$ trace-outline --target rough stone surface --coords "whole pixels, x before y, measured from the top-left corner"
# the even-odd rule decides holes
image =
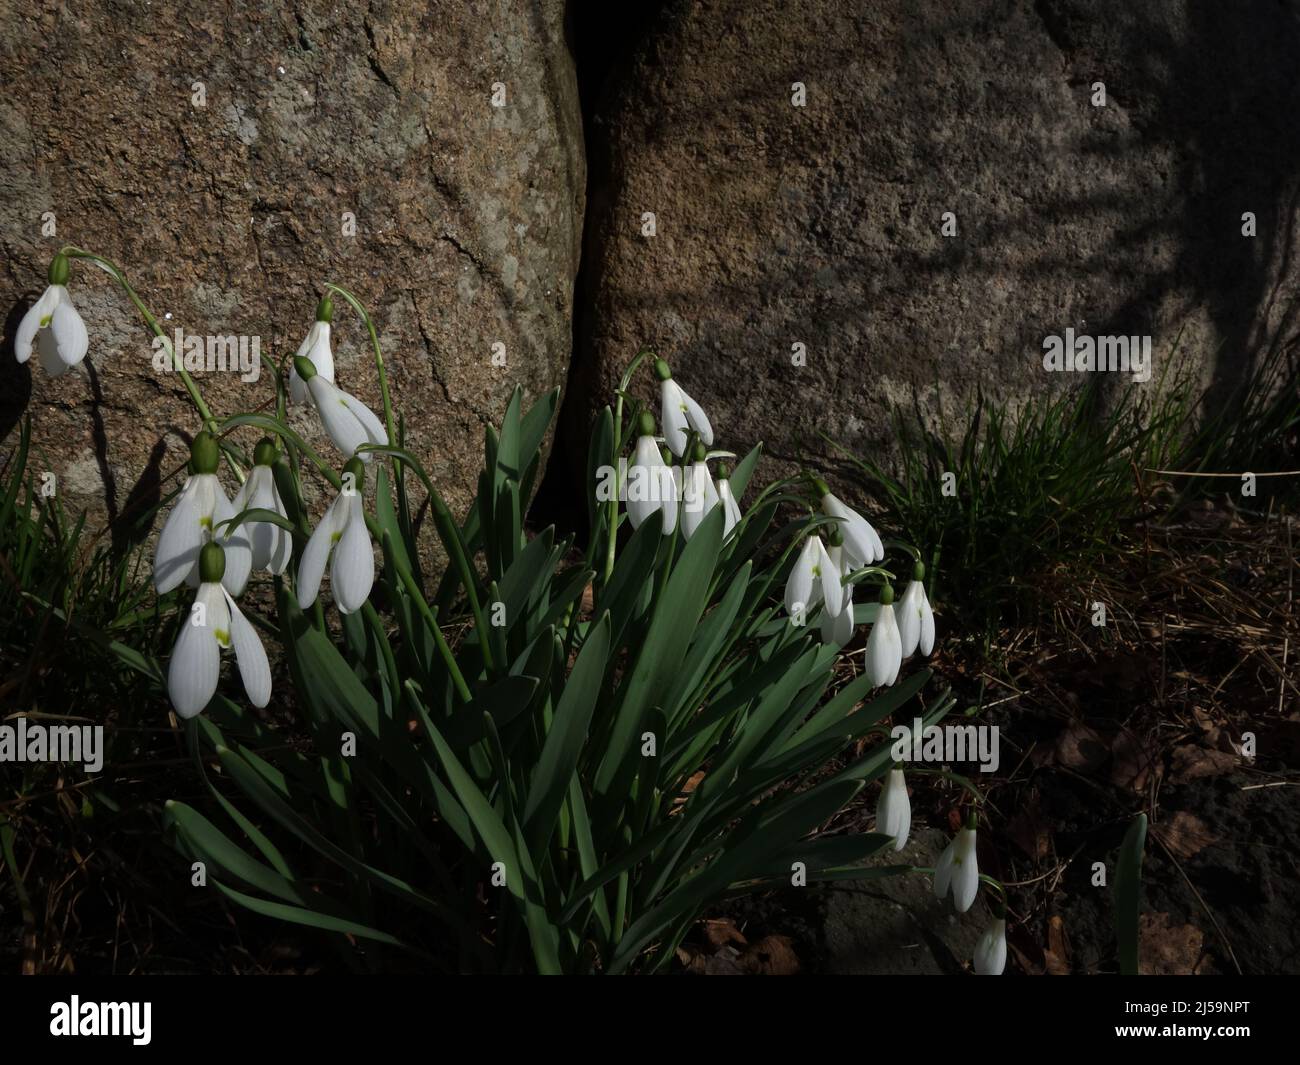
[[[293,352],[310,326],[320,284],[329,279],[352,289],[368,304],[384,343],[394,400],[407,417],[408,441],[457,510],[467,505],[482,452],[483,425],[498,422],[516,381],[531,399],[562,382],[570,361],[573,284],[580,249],[585,170],[577,92],[560,0],[455,0],[352,5],[244,0],[224,5],[99,0],[95,3],[26,5],[0,0],[4,34],[0,44],[0,233],[5,264],[0,280],[6,339],[0,359],[0,437],[8,446],[24,410],[33,417],[38,466],[59,473],[66,506],[92,510],[91,526],[157,500],[172,485],[198,421],[178,378],[153,371],[149,333],[107,274],[75,264],[70,289],[90,329],[90,352],[82,370],[51,381],[35,363],[17,367],[11,347],[20,316],[43,288],[50,255],[66,242],[118,261],[164,326],[202,335],[256,335],[272,359]],[[346,306],[335,311],[338,383],[380,409],[367,333]],[[247,384],[229,372],[200,377],[204,397],[219,417],[266,404],[274,393],[268,376]],[[313,417],[297,411],[292,423],[341,464]],[[42,234],[45,212],[55,213],[57,235]],[[505,368],[490,361],[497,342],[504,344]],[[504,107],[491,106],[495,82],[504,88]],[[344,234],[344,212],[355,215],[355,237]]]
[[[577,434],[639,348],[650,345],[670,359],[681,383],[711,410],[719,444],[741,448],[763,437],[777,458],[830,453],[814,432],[822,429],[859,451],[877,454],[890,435],[888,407],[917,403],[933,424],[962,413],[978,389],[1008,405],[1089,375],[1044,373],[1042,340],[1069,327],[1094,335],[1149,334],[1155,362],[1151,384],[1134,386],[1130,375],[1105,375],[1105,398],[1124,388],[1155,389],[1177,343],[1190,375],[1223,387],[1296,334],[1295,214],[1300,152],[1299,10],[1295,2],[1133,4],[1128,0],[922,0],[912,3],[827,0],[671,0],[594,115],[588,230],[579,347],[583,372],[569,416]],[[1256,214],[1257,237],[1241,235],[1246,211]],[[944,212],[955,214],[956,237],[942,236]],[[791,365],[795,344],[806,345],[807,367]],[[1106,106],[1092,105],[1095,82],[1105,82]],[[792,105],[795,82],[806,90],[806,107]],[[644,235],[644,214],[653,212],[656,235]]]

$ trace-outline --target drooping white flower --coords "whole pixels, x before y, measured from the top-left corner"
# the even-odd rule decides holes
[[[833,542],[827,549],[827,555],[832,565],[841,576],[842,598],[842,606],[837,614],[825,609],[821,613],[820,632],[822,643],[835,643],[842,646],[848,643],[852,638],[855,626],[852,600],[854,586],[843,582],[843,578],[851,573],[852,569],[841,543]]]
[[[732,490],[730,478],[730,469],[724,465],[719,469],[716,487],[719,500],[724,509],[724,539],[730,536],[732,532],[742,519],[742,513]]]
[[[697,441],[692,463],[684,468],[681,509],[681,520],[684,537],[688,542],[707,516],[721,501],[707,467],[705,446]]]
[[[195,587],[199,582],[198,561],[201,548],[209,541],[216,541],[225,551],[222,582],[235,596],[242,592],[251,568],[252,554],[247,530],[243,526],[231,534],[225,526],[213,534],[220,524],[235,516],[235,511],[216,475],[220,449],[211,433],[200,431],[191,445],[191,472],[160,533],[155,552],[154,583],[159,594],[163,594],[186,582]]]
[[[828,516],[839,519],[839,526],[843,535],[846,551],[853,565],[859,567],[883,560],[885,554],[882,541],[872,526],[866,519],[839,500],[820,479],[814,478],[814,485],[820,496],[822,510]]]
[[[269,702],[272,686],[268,660],[259,637],[223,585],[224,555],[219,545],[209,542],[201,550],[199,562],[201,580],[189,615],[183,623],[175,645],[168,672],[168,693],[177,714],[184,719],[194,717],[208,705],[217,688],[220,668],[220,653],[223,648],[233,648],[247,698],[254,706],[263,707]]]
[[[653,512],[662,511],[662,534],[667,535],[674,533],[678,516],[678,487],[673,468],[666,462],[654,437],[653,416],[643,411],[639,419],[638,436],[634,449],[632,464],[628,467],[625,491],[628,518],[634,529],[639,527]]]
[[[893,604],[893,590],[887,583],[881,590],[879,612],[869,634],[865,651],[865,668],[874,686],[892,686],[897,680],[902,665],[902,646]]]
[[[655,371],[661,382],[661,423],[667,445],[674,455],[680,458],[684,455],[687,444],[687,430],[694,430],[705,445],[713,443],[713,431],[707,416],[699,404],[686,393],[672,378],[670,369],[663,359],[655,359]]]
[[[326,433],[338,449],[349,458],[355,455],[366,463],[372,458],[368,452],[357,453],[357,448],[365,444],[388,444],[389,440],[384,426],[377,416],[360,400],[339,388],[319,373],[308,359],[300,357],[293,360],[296,370],[306,383],[309,397],[319,414]]]
[[[296,353],[295,359],[301,357],[308,359],[313,365],[318,375],[332,383],[334,379],[334,361],[331,345],[331,325],[333,309],[332,300],[327,296],[322,298],[318,304],[315,321]],[[309,398],[308,389],[295,364],[291,364],[289,375],[289,389],[291,401],[295,404],[305,404]]]
[[[287,513],[278,491],[274,477],[274,466],[277,456],[275,447],[270,438],[260,440],[254,452],[255,465],[232,501],[232,510],[236,516],[246,509],[266,509],[287,518]],[[251,568],[281,575],[289,563],[292,552],[292,536],[288,530],[271,522],[249,521],[240,526],[251,546]],[[232,594],[239,595],[242,589],[232,589]]]
[[[49,285],[20,321],[15,337],[14,348],[16,359],[20,364],[29,361],[35,345],[43,369],[51,376],[60,376],[83,361],[88,349],[88,334],[85,324],[74,306],[66,286],[70,270],[66,256],[57,254],[49,267]]]
[[[933,649],[935,633],[933,613],[924,588],[924,565],[919,562],[914,567],[913,576],[900,601],[898,611],[898,622],[903,658],[910,657],[919,647],[921,654],[928,657]]]
[[[934,889],[936,897],[942,899],[951,891],[957,912],[967,912],[974,900],[979,888],[979,877],[977,865],[975,819],[973,814],[940,856],[935,870]]]
[[[808,613],[820,603],[826,603],[828,612],[835,616],[842,611],[843,601],[840,571],[830,558],[820,537],[813,533],[806,539],[785,586],[785,607],[789,615],[801,623]]]
[[[911,806],[902,768],[895,767],[891,770],[879,797],[876,813],[876,831],[894,838],[894,852],[901,851],[906,844],[910,833],[911,817]]]
[[[973,956],[973,965],[977,975],[1001,975],[1004,971],[1007,957],[1006,926],[1005,916],[996,916],[977,944]]]
[[[298,575],[297,590],[299,605],[305,609],[317,598],[326,563],[333,551],[330,569],[332,593],[341,613],[354,613],[365,604],[374,582],[375,568],[372,544],[365,520],[363,501],[364,468],[355,456],[344,468],[344,486],[327,510],[309,539],[301,558]]]

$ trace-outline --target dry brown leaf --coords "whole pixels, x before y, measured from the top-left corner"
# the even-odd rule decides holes
[[[705,772],[701,770],[693,774],[685,783],[680,794],[671,801],[669,812],[670,816],[677,813],[687,800],[690,795],[705,777]]]
[[[1013,841],[1032,859],[1038,860],[1044,858],[1050,853],[1051,845],[1049,830],[1041,814],[1038,795],[1035,790],[1021,810],[1012,817],[1007,827],[1008,833]]]
[[[703,922],[705,938],[715,952],[725,946],[732,945],[742,948],[748,946],[748,942],[729,917],[719,919],[708,919]]]
[[[1159,757],[1136,736],[1127,730],[1122,730],[1113,738],[1111,751],[1113,759],[1110,779],[1118,787],[1130,789],[1135,792],[1142,792],[1153,774],[1157,780],[1163,775],[1163,764]]]
[[[1070,975],[1070,957],[1071,953],[1062,918],[1058,915],[1050,917],[1048,924],[1048,945],[1044,952],[1045,969],[1048,975]]]
[[[1234,770],[1238,761],[1235,755],[1219,750],[1213,750],[1194,745],[1182,745],[1172,750],[1171,771],[1175,781],[1182,782],[1216,776]]]
[[[1075,769],[1087,772],[1098,768],[1106,759],[1108,751],[1105,741],[1096,731],[1080,721],[1071,721],[1058,737],[1055,750],[1056,759],[1059,764]]]
[[[1139,920],[1139,972],[1143,975],[1184,975],[1197,973],[1201,962],[1203,935],[1200,930],[1191,925],[1172,926],[1169,913],[1142,913]]]
[[[744,971],[754,975],[796,975],[800,970],[800,963],[793,949],[792,939],[783,935],[769,935],[751,945],[740,959],[740,964]]]
[[[1209,845],[1218,842],[1218,838],[1210,830],[1197,816],[1185,811],[1177,811],[1165,821],[1152,827],[1153,831],[1164,844],[1177,858],[1184,859],[1190,858]]]

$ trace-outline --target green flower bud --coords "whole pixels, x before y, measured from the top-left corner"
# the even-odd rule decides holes
[[[205,430],[196,434],[191,445],[191,469],[194,474],[215,474],[219,465],[220,457],[220,448],[216,438],[210,433]]]
[[[814,474],[809,474],[809,478],[813,486],[815,492],[819,500],[830,493],[830,489],[824,480]]]
[[[972,808],[968,813],[965,822],[964,827],[969,830],[973,831],[977,830],[978,824],[978,813]]]
[[[691,458],[693,462],[698,463],[706,461],[707,450],[704,444],[697,440],[691,452]]]
[[[254,452],[254,459],[255,465],[264,466],[273,466],[277,459],[278,453],[274,441],[268,437],[264,437],[256,444]]]
[[[832,546],[843,546],[843,534],[838,524],[831,526],[826,536],[827,542]]]
[[[328,294],[321,297],[317,306],[315,316],[317,321],[328,323],[332,322],[333,310],[333,302]]]
[[[728,480],[731,475],[731,469],[729,465],[725,463],[720,463],[717,468],[715,475],[715,480]]]
[[[48,271],[48,280],[50,285],[66,285],[70,275],[70,263],[66,255],[58,252],[52,259]]]
[[[655,424],[653,416],[649,411],[642,411],[637,421],[638,436],[654,436],[655,432]]]
[[[660,451],[661,457],[666,465],[671,466],[675,464],[676,460],[667,446],[661,446]]]
[[[919,561],[914,564],[912,575],[912,579],[919,582],[924,580],[926,570],[924,564]]]
[[[295,369],[300,377],[305,383],[311,380],[317,373],[315,366],[308,358],[301,356],[296,356],[293,361]]]
[[[654,362],[654,371],[657,378],[661,381],[665,381],[671,379],[672,375],[671,370],[666,361],[661,358],[656,358]]]
[[[880,605],[889,605],[893,603],[894,599],[894,591],[891,585],[887,583],[881,587],[879,598]]]
[[[214,542],[209,542],[201,548],[199,556],[199,564],[200,582],[205,583],[213,583],[220,582],[224,574],[226,565],[224,551],[220,545]]]

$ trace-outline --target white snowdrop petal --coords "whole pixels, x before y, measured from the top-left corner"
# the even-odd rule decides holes
[[[220,648],[215,633],[220,617],[213,617],[208,600],[201,591],[189,615],[182,624],[169,665],[168,678],[168,694],[179,717],[187,719],[196,715],[206,707],[216,690],[220,666]],[[198,611],[194,610],[197,605],[203,608]]]
[[[180,585],[196,565],[199,550],[205,540],[202,519],[206,516],[201,509],[199,476],[192,476],[187,481],[165,522],[156,546],[154,569],[154,583],[159,594],[163,594]]]
[[[222,528],[215,540],[223,547],[225,558],[225,568],[221,583],[232,595],[238,596],[243,593],[252,569],[252,547],[249,537],[249,526],[246,522],[231,534],[228,527]],[[237,513],[214,475],[213,480],[213,499],[212,522],[213,528],[234,517]]]
[[[368,597],[374,582],[375,568],[371,541],[364,520],[360,494],[345,497],[349,514],[331,563],[331,576],[332,594],[341,612],[351,613],[361,609]]]
[[[1005,935],[1005,919],[999,918],[993,920],[979,941],[973,954],[973,964],[976,973],[980,975],[1001,975],[1005,968],[1007,953],[1007,945]]]
[[[908,657],[914,653],[920,638],[921,626],[921,615],[919,597],[920,583],[914,580],[909,583],[900,600],[897,615],[897,620],[903,657]]]
[[[72,367],[83,361],[88,349],[88,334],[85,324],[68,297],[62,297],[53,312],[50,329],[55,341],[59,357],[67,367]]]
[[[357,419],[367,437],[366,443],[386,445],[390,442],[385,427],[376,414],[365,404],[357,398],[349,393],[340,391],[340,395],[348,409]],[[361,457],[368,460],[371,456],[368,452],[362,453]]]
[[[632,464],[628,468],[624,487],[626,511],[633,528],[638,528],[650,515],[660,508],[663,482],[658,470],[664,465],[653,437],[642,436],[637,439],[634,451]]]
[[[711,445],[714,439],[711,424],[706,414],[699,404],[679,386],[677,386],[677,396],[680,402],[681,406],[685,408],[685,416],[689,424],[699,435],[702,442],[706,445]]]
[[[225,593],[229,616],[229,638],[247,697],[254,707],[264,707],[268,704],[272,689],[272,681],[266,652],[256,630],[239,609],[229,593]]]
[[[680,458],[684,453],[687,440],[686,431],[688,427],[687,419],[680,398],[680,389],[672,379],[661,381],[661,425],[666,443],[672,453]]]
[[[816,606],[818,600],[814,599],[814,570],[821,546],[820,538],[811,535],[805,542],[787,580],[785,591],[785,606],[787,613],[793,616],[801,611],[806,615]]]
[[[338,450],[349,458],[355,454],[358,446],[370,442],[364,428],[346,402],[341,391],[317,375],[308,382],[311,397],[317,408],[324,430]],[[361,455],[363,461],[369,461],[368,455]]]
[[[922,588],[921,597],[921,626],[918,646],[921,654],[928,657],[933,650],[935,639],[935,623],[932,609]]]
[[[50,312],[44,304],[47,296],[43,295],[30,307],[21,320],[15,335],[14,348],[16,358],[19,363],[24,363],[30,359],[37,336],[41,328],[41,319]]]
[[[344,497],[340,495],[328,508],[307,542],[300,560],[296,590],[299,604],[304,609],[312,605],[318,595],[326,564],[334,542],[333,537],[338,528],[337,517],[341,510],[341,501]]]
[[[956,848],[956,839],[950,842],[942,853],[939,860],[936,864],[934,878],[934,892],[937,898],[943,899],[948,892],[952,878]]]

